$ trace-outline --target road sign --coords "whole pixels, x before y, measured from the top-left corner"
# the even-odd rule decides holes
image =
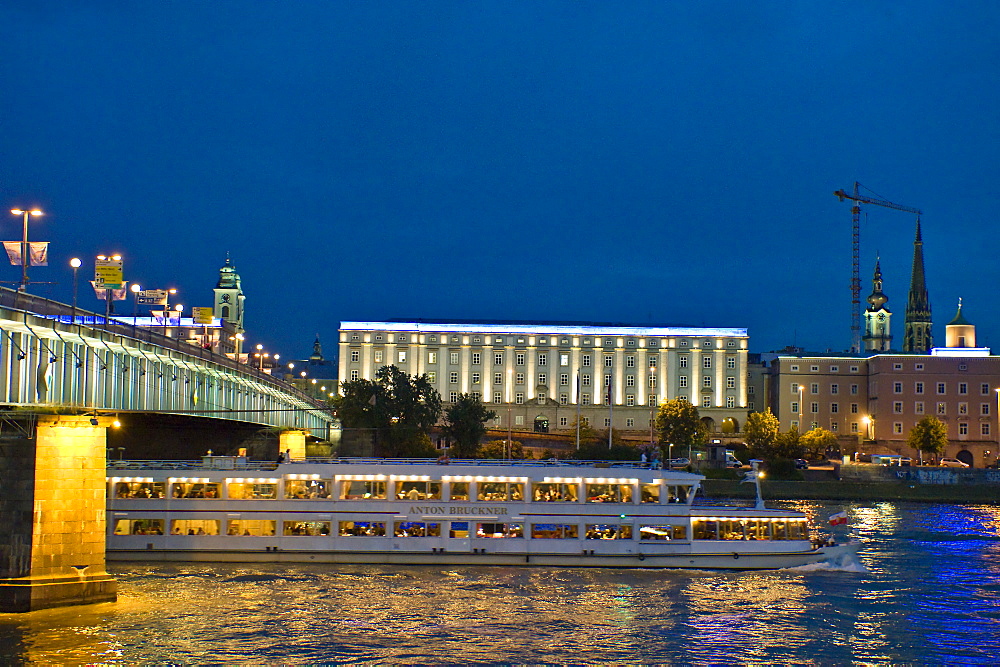
[[[137,293],[137,303],[140,305],[166,305],[168,294],[166,290],[142,290]]]
[[[214,309],[211,307],[192,307],[192,313],[194,324],[207,325],[211,325],[213,322]]]
[[[123,281],[122,260],[106,259],[97,259],[95,262],[95,287],[102,289],[108,288],[113,289],[117,289],[121,287]]]

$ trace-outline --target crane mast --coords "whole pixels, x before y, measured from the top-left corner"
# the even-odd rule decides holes
[[[918,224],[922,212],[918,209],[894,203],[883,198],[864,195],[860,194],[861,184],[856,181],[853,186],[853,192],[849,193],[842,189],[834,192],[840,201],[849,200],[853,201],[852,208],[852,276],[851,283],[852,301],[851,310],[852,352],[860,352],[861,342],[861,330],[860,293],[861,289],[859,261],[860,257],[860,204],[864,203],[916,214]]]

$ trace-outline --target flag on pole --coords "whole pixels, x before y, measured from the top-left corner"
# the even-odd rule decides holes
[[[16,265],[18,266],[22,264],[22,243],[14,241],[4,241],[3,244],[10,260],[11,265]]]
[[[829,516],[829,522],[831,526],[844,525],[848,524],[848,517],[846,511],[842,511]]]
[[[29,262],[31,266],[48,266],[47,256],[49,242],[29,242]]]

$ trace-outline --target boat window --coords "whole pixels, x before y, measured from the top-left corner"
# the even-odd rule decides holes
[[[660,484],[643,484],[641,487],[640,499],[642,503],[660,503]]]
[[[469,501],[469,482],[452,482],[450,486],[451,487],[450,494],[450,499],[454,500]]]
[[[578,488],[576,484],[549,483],[532,483],[532,497],[535,502],[578,502]]]
[[[687,500],[689,492],[691,488],[690,486],[667,486],[667,497],[666,502],[671,503],[685,503]]]
[[[213,483],[175,482],[171,485],[172,489],[172,497],[177,498],[219,498],[219,483]]]
[[[339,522],[339,535],[347,537],[352,536],[385,536],[386,532],[386,527],[384,522]]]
[[[331,521],[283,521],[283,535],[288,536],[328,536],[330,532]]]
[[[358,480],[346,480],[342,482],[341,499],[350,500],[373,499],[386,499],[386,481]]]
[[[493,482],[477,482],[477,500],[484,501],[519,501],[523,499],[523,483]]]
[[[419,500],[441,500],[441,483],[438,481],[398,481],[396,484],[396,495],[398,499]]]
[[[655,540],[686,540],[686,526],[682,525],[642,525],[639,530],[640,540],[644,541]]]
[[[275,535],[276,527],[276,521],[272,520],[240,520],[231,520],[228,522],[227,535],[256,536],[271,536]]]
[[[586,484],[586,494],[587,502],[599,502],[632,503],[632,486],[628,484]]]
[[[783,520],[776,520],[772,522],[772,539],[777,540],[784,540],[788,538],[786,527],[786,522]]]
[[[713,520],[695,519],[693,522],[693,537],[697,540],[718,540],[718,527],[717,522]]]
[[[164,532],[164,521],[161,519],[119,519],[115,522],[114,535],[162,535]]]
[[[432,523],[401,521],[397,521],[394,525],[394,537],[440,537],[441,531],[440,523]]]
[[[632,526],[626,525],[604,524],[587,524],[585,528],[585,539],[632,539],[633,532]]]
[[[114,498],[163,498],[165,495],[165,484],[162,482],[129,482],[121,481],[114,484]]]
[[[233,482],[229,482],[227,486],[227,494],[230,499],[277,499],[277,484],[273,483]]]
[[[752,540],[770,540],[770,522],[760,519],[751,519],[746,522],[746,531],[747,539]]]
[[[220,521],[208,519],[179,519],[171,521],[171,535],[195,535],[200,536],[220,534]]]
[[[553,524],[546,523],[542,524],[531,524],[531,537],[534,539],[576,539],[578,536],[578,526],[570,524]]]
[[[803,520],[790,520],[788,523],[788,539],[795,540],[801,540],[808,539],[808,530],[806,522]]]
[[[330,497],[330,480],[285,480],[285,498],[290,499],[324,499]]]
[[[477,523],[476,537],[485,538],[523,538],[523,524],[519,523]]]
[[[469,522],[456,522],[452,521],[450,525],[449,537],[454,538],[469,538]]]
[[[731,519],[720,521],[718,525],[719,533],[719,538],[723,540],[743,540],[748,539],[744,529],[746,522],[745,520]]]

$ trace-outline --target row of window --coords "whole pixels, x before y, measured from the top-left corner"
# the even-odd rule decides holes
[[[955,387],[958,395],[969,395],[971,386],[966,382],[958,382]],[[938,382],[934,384],[937,395],[948,395],[948,382]],[[920,395],[925,393],[925,382],[916,380],[913,384],[913,393]],[[991,385],[987,383],[979,383],[979,395],[987,396],[992,394]],[[904,394],[904,381],[893,381],[893,394]],[[805,385],[798,383],[791,383],[791,393],[805,392]],[[815,395],[820,393],[820,383],[809,383],[809,393]],[[828,388],[831,395],[839,394],[839,383],[831,383]],[[859,384],[849,384],[850,395],[858,395]]]
[[[645,355],[645,366],[651,369],[658,367],[658,355]],[[439,363],[439,351],[427,351],[427,365],[435,365]],[[548,365],[549,357],[547,353],[538,353],[536,358],[537,366],[544,367]],[[570,354],[560,352],[558,359],[560,366],[567,367],[571,365]],[[373,350],[373,363],[378,364],[384,363],[385,357],[383,350]],[[585,367],[592,367],[593,356],[589,354],[583,354],[580,358],[580,366]],[[522,366],[526,363],[527,353],[517,352],[514,356],[515,365]],[[505,352],[493,352],[494,365],[503,367]],[[624,359],[626,368],[635,368],[637,360],[636,355],[626,355]],[[350,361],[358,364],[361,359],[361,351],[357,349],[350,349]],[[449,352],[449,364],[460,365],[460,352]],[[471,365],[478,365],[482,364],[482,353],[474,352],[471,355]],[[408,350],[397,350],[397,361],[404,364],[407,360]],[[614,366],[614,355],[604,355],[603,366],[609,368]],[[702,357],[702,368],[712,368],[713,357],[706,355]],[[687,368],[689,357],[681,354],[678,358],[679,368]],[[736,357],[728,356],[725,362],[728,369],[736,369]]]
[[[805,386],[798,383],[791,383],[791,392],[794,394],[805,392]],[[820,393],[820,383],[811,383],[809,386],[809,393],[815,395]],[[835,383],[831,383],[829,386],[829,393],[833,395],[839,394],[839,384]],[[859,384],[852,384],[848,386],[850,395],[858,395],[859,391]]]
[[[594,403],[591,395],[583,392],[580,396],[580,405],[587,405],[600,404],[609,405],[609,398],[606,394],[602,394],[598,403]],[[642,405],[637,399],[635,395],[627,394],[624,399],[624,405],[628,407]],[[709,408],[714,406],[713,395],[707,394],[701,397],[701,407]],[[525,404],[527,398],[523,392],[515,392],[513,403],[520,405]],[[730,395],[725,397],[725,404],[727,408],[732,409],[736,408],[736,396]],[[493,403],[501,404],[505,403],[503,393],[498,391],[493,393]],[[659,400],[656,395],[648,395],[646,405],[652,407],[659,405]],[[537,393],[534,400],[540,404],[545,404],[548,400],[548,395],[543,393]],[[473,391],[469,394],[476,399],[488,403],[488,395],[484,397],[481,392]],[[559,397],[560,405],[570,405],[569,394],[562,393]],[[456,403],[460,392],[453,391],[449,393],[449,402]],[[685,401],[689,400],[687,395],[678,395],[677,399]]]
[[[948,403],[944,402],[937,402],[935,405],[935,414],[940,415],[948,415]],[[955,407],[958,415],[966,415],[970,414],[968,402],[958,402]],[[979,416],[989,416],[991,413],[991,403],[981,403],[979,406]],[[893,401],[893,414],[903,414],[904,408],[904,401]],[[915,414],[925,414],[925,405],[923,401],[916,401],[913,404]]]
[[[495,482],[468,482],[452,481],[445,485],[442,481],[340,480],[337,497],[342,500],[382,500],[393,498],[412,501],[449,499],[453,501],[518,502],[527,499],[534,502],[597,502],[634,503],[637,488],[640,503],[678,503],[687,501],[691,486],[675,485],[615,483]],[[116,481],[113,486],[113,497],[122,499],[165,498],[220,499],[224,488],[226,498],[244,500],[279,498],[279,480],[245,480],[220,482],[176,481],[169,483],[145,481]],[[311,479],[307,480],[284,480],[282,497],[286,499],[329,499],[335,486],[334,479]]]
[[[548,384],[548,374],[539,372],[535,381],[537,385],[543,386]],[[625,375],[625,387],[637,387],[637,377],[633,375]],[[581,374],[580,379],[581,385],[585,387],[592,386],[592,377],[588,374]],[[524,385],[526,377],[522,371],[513,375],[515,385]],[[493,385],[503,387],[503,373],[497,371],[493,377]],[[559,386],[570,386],[570,374],[559,374]],[[482,373],[474,372],[470,374],[471,384],[482,384]],[[449,374],[449,384],[457,384],[460,380],[460,373],[452,370]],[[736,389],[736,379],[733,375],[726,378],[726,389]],[[702,387],[711,388],[713,383],[713,377],[707,375],[702,377]],[[654,389],[657,385],[657,375],[649,375],[647,379],[647,386]],[[688,387],[688,376],[678,376],[678,386],[682,388]],[[614,376],[607,374],[603,376],[603,386],[610,387]],[[433,384],[437,382],[437,372],[431,371],[427,373],[429,381]]]
[[[471,537],[499,539],[579,539],[593,540],[600,539],[632,540],[637,533],[641,541],[688,540],[686,523],[661,523],[639,526],[636,532],[632,525],[609,523],[528,523],[525,531],[525,522],[413,521],[342,521],[284,520],[280,522],[282,536],[324,537],[335,530],[339,537],[392,537],[400,538],[443,537],[463,539]],[[807,525],[804,520],[696,519],[691,523],[693,540],[805,540],[809,538]],[[175,519],[169,521],[169,535],[214,536],[219,535],[265,537],[277,535],[279,521],[268,519]],[[167,520],[159,518],[117,518],[114,522],[113,535],[167,535]]]
[[[476,335],[471,338],[474,345],[490,344],[499,345],[514,344],[522,345],[535,343],[522,336],[508,338],[504,336],[488,336]],[[372,338],[375,342],[404,343],[408,341],[408,334],[403,333],[391,334],[375,333]],[[607,347],[612,347],[620,345],[616,337],[595,338],[582,338],[582,346],[597,345]],[[660,339],[638,339],[630,337],[625,339],[625,347],[642,347],[643,342],[649,348],[661,347]],[[678,347],[691,347],[714,348],[716,343],[711,340],[695,340],[681,339],[678,343]],[[556,345],[567,346],[573,344],[569,338],[564,337],[559,339],[542,336],[537,341],[537,345]],[[351,332],[350,337],[351,342],[359,342],[363,339],[361,332]],[[737,340],[725,340],[726,348],[737,348]],[[438,343],[440,338],[436,335],[428,335],[426,341],[430,343]],[[461,337],[453,334],[449,342],[456,344],[461,344]],[[440,342],[444,343],[448,341],[448,335],[441,335]],[[663,345],[669,344],[664,340]],[[413,342],[419,342],[416,338]]]

